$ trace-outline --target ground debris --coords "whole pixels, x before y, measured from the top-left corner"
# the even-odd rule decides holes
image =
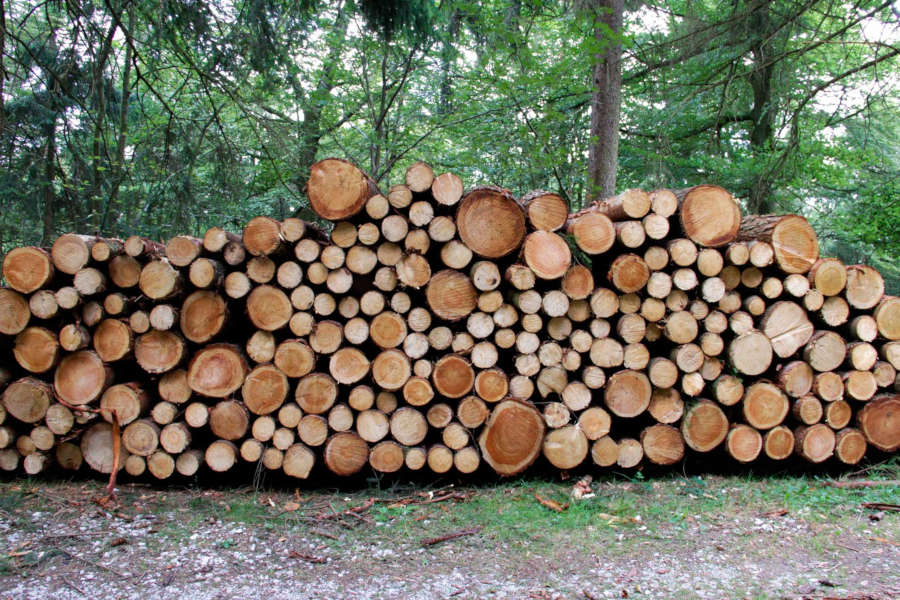
[[[568,509],[570,503],[560,503],[554,500],[550,499],[546,499],[539,495],[540,494],[535,493],[534,496],[537,501],[542,505],[547,508],[556,512],[563,512]]]
[[[423,538],[420,542],[422,546],[430,546],[461,537],[477,534],[483,528],[480,526],[469,528],[435,537],[429,538]]]

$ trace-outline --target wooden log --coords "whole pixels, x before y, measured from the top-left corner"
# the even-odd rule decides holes
[[[238,449],[236,445],[229,441],[223,439],[212,442],[207,448],[204,455],[204,460],[211,470],[215,472],[225,472],[231,469],[237,461],[238,453]]]
[[[738,237],[740,241],[760,240],[771,244],[777,264],[786,273],[807,273],[819,257],[818,239],[814,231],[805,218],[797,215],[751,215],[743,217]]]
[[[80,444],[80,449],[85,462],[93,469],[101,473],[108,474],[114,470],[118,471],[123,468],[129,454],[123,449],[119,454],[117,463],[115,462],[114,447],[113,426],[106,422],[93,425],[82,434]]]
[[[146,457],[150,456],[157,449],[159,442],[159,427],[154,423],[147,419],[143,419],[132,422],[122,430],[122,445],[130,454]]]
[[[198,290],[187,297],[181,307],[180,316],[180,328],[185,337],[189,340],[196,343],[207,343],[221,332],[228,318],[228,310],[225,300],[215,292]]]
[[[394,349],[387,349],[378,354],[372,364],[372,377],[376,384],[388,391],[395,391],[401,389],[411,375],[411,367],[409,358],[401,351]]]
[[[432,380],[438,393],[449,398],[461,398],[466,395],[472,390],[475,380],[475,374],[469,362],[464,358],[456,354],[448,354],[440,358],[435,364]]]
[[[812,369],[806,362],[797,360],[789,362],[781,368],[778,373],[777,378],[778,383],[785,392],[792,398],[800,398],[809,394],[812,389],[814,381],[814,374]]]
[[[569,214],[567,202],[558,194],[541,190],[534,190],[521,197],[518,202],[524,211],[529,223],[533,229],[552,232],[561,229],[565,224]]]
[[[610,250],[616,240],[616,231],[613,223],[607,215],[595,212],[581,213],[577,214],[570,218],[567,224],[567,233],[573,236],[575,242],[582,251],[590,255],[597,255],[602,254]]]
[[[645,411],[649,407],[652,391],[652,386],[649,379],[643,372],[630,370],[623,370],[615,373],[608,380],[604,392],[604,403],[611,413],[617,416],[625,418],[636,417]]]
[[[456,214],[456,223],[460,239],[477,254],[488,259],[500,258],[516,250],[521,244],[525,235],[525,215],[508,191],[492,186],[475,187],[463,197]]]
[[[52,246],[50,255],[55,268],[61,272],[69,275],[73,275],[86,266],[91,259],[90,250],[96,241],[95,237],[69,233],[58,237]]]
[[[799,427],[795,432],[795,445],[796,453],[812,463],[819,463],[823,462],[833,455],[836,440],[834,431],[825,424],[817,424],[809,427]]]
[[[100,401],[101,414],[105,420],[111,422],[114,417],[121,427],[127,425],[137,420],[141,415],[146,413],[150,403],[150,395],[137,383],[131,382],[110,386],[102,395]]]
[[[31,377],[24,377],[10,384],[4,391],[2,398],[3,407],[7,413],[19,421],[26,423],[36,423],[45,417],[51,402],[53,391],[47,383]]]
[[[900,298],[892,296],[885,296],[879,303],[873,314],[874,319],[877,325],[878,333],[887,340],[896,340],[900,339]]]
[[[203,348],[193,356],[189,364],[187,378],[188,384],[193,391],[204,396],[214,398],[224,398],[229,396],[240,388],[248,371],[248,367],[244,358],[237,347],[227,344],[212,344]]]
[[[214,435],[225,440],[233,441],[238,440],[245,436],[249,429],[249,415],[247,409],[242,403],[235,400],[222,400],[209,410],[209,427]]]
[[[187,267],[199,256],[202,249],[202,240],[191,236],[182,235],[171,238],[166,245],[166,256],[170,263],[178,267]]]
[[[793,431],[787,427],[783,426],[778,426],[765,433],[763,440],[763,449],[767,457],[776,460],[783,460],[789,457],[793,453],[795,444],[795,439]]]
[[[617,449],[616,464],[621,468],[630,469],[638,466],[643,459],[643,448],[641,444],[638,440],[631,438],[621,438],[617,444]]]
[[[779,301],[768,308],[760,321],[760,329],[770,340],[772,349],[776,355],[782,358],[790,357],[809,342],[814,330],[813,325],[807,317],[806,311],[796,303],[789,301]]]
[[[884,280],[878,271],[872,267],[864,265],[847,266],[847,280],[845,290],[845,298],[852,308],[863,310],[871,309],[878,305],[884,294]]]
[[[431,185],[431,189],[432,195],[438,204],[446,206],[454,206],[459,202],[463,194],[463,184],[460,177],[452,173],[447,172],[436,176]]]
[[[54,391],[59,398],[68,404],[78,406],[89,404],[98,398],[112,380],[112,372],[96,353],[86,350],[82,350],[69,355],[62,359],[54,374]]]
[[[143,266],[139,280],[139,286],[143,294],[150,299],[156,301],[165,301],[178,295],[181,291],[183,283],[180,273],[165,258],[148,262]]]
[[[821,258],[814,263],[808,273],[808,279],[811,286],[825,296],[835,296],[841,293],[845,288],[847,281],[847,270],[843,263],[837,258]]]
[[[628,219],[639,219],[645,216],[651,209],[651,197],[647,192],[637,189],[629,189],[615,196],[596,201],[582,212],[596,212],[607,216],[614,221],[622,221]]]
[[[643,259],[639,256],[635,254],[621,254],[613,262],[608,272],[608,278],[615,288],[624,293],[636,292],[644,287],[648,281],[650,276],[650,271]]]
[[[563,238],[552,232],[539,230],[531,233],[525,239],[523,251],[523,259],[536,276],[543,279],[557,279],[563,277],[570,266],[572,258],[569,246]]]
[[[222,252],[226,245],[230,242],[240,242],[240,236],[234,233],[229,232],[218,226],[214,226],[207,229],[202,240],[203,249],[211,253],[218,253]]]
[[[54,269],[50,254],[40,247],[15,247],[7,253],[2,262],[2,275],[8,285],[19,293],[29,294],[49,285],[54,275]]]
[[[13,349],[13,355],[17,363],[27,371],[38,374],[47,372],[56,365],[59,359],[59,342],[55,333],[43,327],[32,326],[25,329],[16,336]]]
[[[338,394],[338,388],[336,382],[329,374],[313,372],[300,379],[295,390],[295,401],[305,413],[316,414],[324,414],[333,406]]]
[[[480,436],[479,441],[482,457],[501,476],[515,475],[526,469],[534,462],[541,450],[545,427],[541,414],[532,405],[512,400],[505,400],[497,405],[492,412]]]
[[[408,188],[415,193],[421,193],[430,190],[435,178],[432,168],[427,164],[418,160],[412,164],[407,168],[405,176],[405,181]]]
[[[581,429],[576,426],[569,425],[548,432],[543,441],[542,448],[543,454],[550,464],[559,469],[572,469],[582,463],[587,456],[589,448],[589,443]]]
[[[768,369],[772,361],[772,345],[768,337],[760,331],[752,330],[737,336],[730,344],[728,350],[729,363],[740,373],[746,375],[760,375]]]
[[[804,348],[803,355],[804,360],[815,370],[820,372],[831,371],[839,367],[844,361],[846,354],[846,345],[843,339],[837,333],[830,331],[816,331]]]
[[[731,457],[741,463],[749,463],[756,459],[762,451],[763,443],[763,437],[757,429],[743,424],[736,424],[730,429],[726,438],[726,450]]]
[[[760,380],[747,387],[743,398],[742,407],[743,416],[747,423],[757,429],[764,430],[770,429],[782,423],[789,412],[790,404],[784,392],[774,384],[768,381]]]
[[[858,429],[852,428],[844,428],[836,433],[834,454],[843,464],[854,465],[859,463],[865,455],[867,449],[867,445],[865,437]]]
[[[164,256],[165,252],[165,245],[139,236],[131,236],[125,240],[124,249],[126,254],[134,258],[154,258]]]
[[[245,405],[252,414],[259,415],[268,415],[279,409],[286,399],[290,388],[287,377],[276,365],[258,365],[247,374],[241,387],[241,396]]]
[[[725,246],[736,239],[741,223],[741,214],[739,206],[730,193],[720,187],[712,185],[701,185],[688,189],[675,192],[680,204],[680,222],[685,235],[700,246],[717,247]]]
[[[48,406],[44,419],[46,425],[51,432],[56,435],[61,436],[68,434],[72,429],[75,423],[75,418],[73,412],[67,407],[60,403],[55,403]]]
[[[894,452],[900,448],[900,396],[882,396],[868,402],[857,415],[858,426],[864,435],[867,442],[876,448],[884,452]]]
[[[9,335],[17,335],[25,329],[31,317],[31,312],[29,308],[28,301],[16,291],[5,288],[0,288],[0,334]]]
[[[322,218],[334,221],[350,218],[360,212],[370,198],[378,193],[375,183],[360,170],[350,162],[334,158],[327,158],[316,163],[311,167],[306,189],[310,202],[310,207]],[[389,200],[393,196],[393,189]]]
[[[681,432],[686,444],[696,452],[709,452],[721,444],[725,439],[729,430],[729,422],[723,411],[715,404],[707,400],[702,400],[687,409],[681,423]]]
[[[426,298],[429,308],[440,318],[450,321],[456,321],[469,315],[477,306],[477,292],[469,277],[458,271],[447,269],[439,272],[431,278],[426,289]]]
[[[368,461],[369,453],[368,444],[356,434],[347,432],[340,432],[329,438],[325,446],[324,455],[324,461],[327,467],[334,473],[341,476],[348,476],[359,472]]]
[[[183,338],[170,331],[158,331],[154,330],[139,336],[135,341],[134,348],[134,357],[139,366],[148,373],[155,374],[165,373],[175,368],[183,361],[186,351],[186,344]]]
[[[836,431],[845,427],[850,423],[852,416],[852,409],[849,403],[843,400],[835,400],[837,401],[827,403],[824,409],[824,423]]]
[[[390,420],[390,432],[392,436],[396,441],[405,446],[413,446],[419,444],[424,440],[428,430],[427,421],[420,411],[411,407],[405,406],[399,408],[392,413]]]
[[[652,463],[666,466],[675,464],[683,458],[685,450],[685,445],[680,431],[671,425],[661,424],[656,424],[642,430],[640,438],[644,456]]]

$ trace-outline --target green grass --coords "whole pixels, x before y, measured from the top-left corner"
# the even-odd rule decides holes
[[[324,530],[323,543],[334,546],[376,539],[417,544],[420,539],[476,526],[482,527],[481,537],[500,543],[525,543],[548,541],[573,530],[583,532],[591,540],[611,539],[623,532],[639,530],[646,536],[740,515],[762,515],[768,511],[782,509],[809,522],[828,522],[843,527],[854,527],[854,518],[864,513],[862,502],[895,502],[900,490],[895,485],[860,489],[845,489],[823,486],[823,477],[797,476],[669,476],[651,479],[602,479],[594,483],[595,497],[574,502],[569,496],[574,480],[562,482],[537,479],[518,479],[474,487],[460,486],[454,489],[467,494],[467,500],[424,504],[398,504],[396,499],[413,496],[423,487],[396,486],[389,490],[365,488],[349,492],[289,492],[278,490],[159,490],[123,485],[118,511],[124,514],[173,512],[178,518],[161,521],[158,532],[167,538],[186,538],[199,523],[219,521],[241,523],[277,532],[301,533]],[[74,510],[94,510],[93,498],[101,495],[102,483],[45,482],[27,480],[0,484],[0,515],[18,527],[32,528],[31,511],[56,510],[68,503]],[[343,524],[320,516],[358,506],[373,498],[377,501],[358,519],[345,519]],[[868,479],[900,479],[900,460],[895,459],[863,474]],[[570,506],[561,513],[550,510],[537,501],[534,494]],[[0,563],[0,573],[9,568],[9,558]],[[20,565],[26,562],[21,556],[14,562]],[[227,549],[229,540],[219,542]]]

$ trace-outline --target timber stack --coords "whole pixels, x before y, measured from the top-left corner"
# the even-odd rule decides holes
[[[563,196],[538,189],[518,198],[500,187],[482,186],[465,191],[461,178],[417,162],[408,168],[405,182],[382,193],[368,176],[346,160],[326,159],[313,166],[307,189],[310,206],[329,226],[324,228],[296,219],[253,218],[239,234],[214,226],[201,237],[182,235],[162,243],[136,236],[123,240],[66,233],[49,248],[20,247],[4,256],[0,294],[0,469],[35,474],[53,468],[171,477],[193,475],[203,468],[222,473],[244,461],[302,479],[401,470],[464,473],[488,467],[503,476],[518,474],[538,461],[559,470],[677,465],[683,461],[783,461],[790,458],[855,465],[872,449],[887,453],[900,449],[900,299],[885,295],[883,279],[874,268],[820,257],[816,233],[800,215],[743,216],[735,199],[721,186],[703,185],[684,190],[627,191],[570,214]]]

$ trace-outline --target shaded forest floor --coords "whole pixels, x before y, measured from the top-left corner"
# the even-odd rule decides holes
[[[0,598],[14,598],[306,598],[802,598],[887,599],[900,597],[900,512],[868,507],[862,504],[899,502],[900,487],[891,484],[863,489],[838,489],[810,477],[673,476],[654,480],[604,480],[593,483],[594,496],[577,501],[569,497],[574,481],[554,482],[531,478],[474,487],[402,487],[330,491],[170,488],[126,484],[120,487],[117,504],[97,504],[104,488],[100,482],[19,480],[0,483]],[[865,477],[897,480],[897,465]],[[427,545],[422,542],[450,534],[462,535]]]

